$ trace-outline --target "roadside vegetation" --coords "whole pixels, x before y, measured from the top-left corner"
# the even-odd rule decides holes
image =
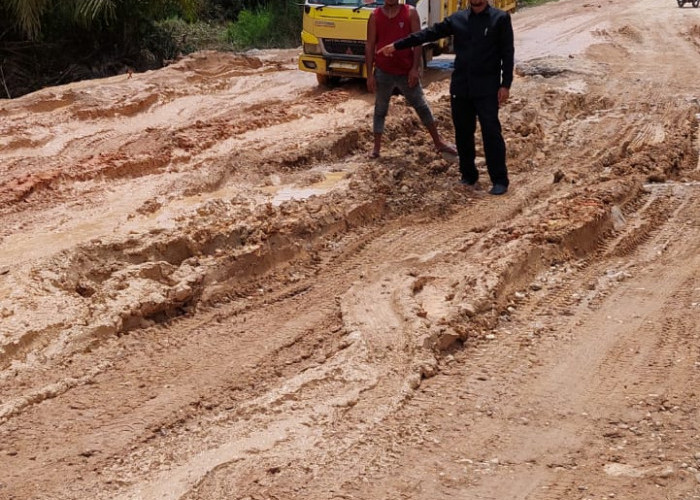
[[[244,50],[248,48],[289,47],[298,45],[301,28],[301,8],[296,0],[0,0],[0,98],[16,97],[41,88],[84,79],[158,68],[182,55],[199,50]]]
[[[0,0],[0,98],[17,97],[41,88],[91,78],[105,77],[130,71],[143,71],[161,67],[183,55],[205,49],[237,51],[253,48],[294,47],[298,45],[302,21],[301,0]],[[522,4],[542,3],[547,0],[522,0]]]

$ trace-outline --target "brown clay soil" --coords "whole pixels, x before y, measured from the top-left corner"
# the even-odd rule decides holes
[[[675,499],[700,499],[700,168],[698,164],[700,100],[700,10],[668,0],[561,1],[515,12],[517,73],[509,102],[501,111],[513,187],[503,198],[461,190],[456,166],[438,156],[412,110],[398,97],[392,102],[383,157],[370,161],[372,97],[359,81],[319,90],[313,75],[296,70],[296,51],[262,51],[239,55],[201,52],[158,71],[48,88],[0,106],[0,499],[308,499]],[[452,139],[446,70],[427,69],[424,76],[425,91],[446,137]],[[483,185],[490,185],[480,156]]]

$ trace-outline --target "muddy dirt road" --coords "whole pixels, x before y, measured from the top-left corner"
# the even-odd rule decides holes
[[[194,55],[160,71],[50,88],[0,105],[0,499],[370,499],[700,499],[700,135],[700,10],[656,0],[562,1],[515,13],[517,74],[509,103],[502,110],[513,189],[503,198],[460,190],[456,167],[437,155],[412,110],[397,99],[393,102],[382,159],[368,160],[373,97],[353,81],[326,91],[316,88],[314,76],[295,70],[295,51]],[[426,92],[446,137],[451,138],[447,73],[433,68],[425,73]]]

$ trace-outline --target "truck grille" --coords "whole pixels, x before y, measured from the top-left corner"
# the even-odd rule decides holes
[[[365,48],[365,42],[358,40],[323,39],[323,45],[326,52],[330,54],[364,56]]]

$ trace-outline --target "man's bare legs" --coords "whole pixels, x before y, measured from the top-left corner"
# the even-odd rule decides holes
[[[416,85],[412,87],[408,84],[408,77],[404,75],[394,75],[386,73],[377,68],[375,72],[375,93],[376,91],[373,125],[374,141],[373,148],[369,156],[374,159],[380,156],[382,137],[386,116],[388,112],[390,100],[394,90],[398,89],[404,96],[407,102],[414,108],[420,119],[430,134],[437,152],[450,161],[456,161],[458,157],[456,148],[442,139],[437,128],[437,124],[427,103],[420,85]]]
[[[457,158],[458,154],[454,146],[444,141],[440,135],[434,122],[427,127],[435,146],[436,150],[441,153],[450,157],[449,159],[453,160]],[[382,137],[382,133],[374,133],[374,143],[373,148],[370,154],[370,158],[377,158],[380,156]]]
[[[426,126],[430,134],[435,146],[436,150],[441,153],[456,157],[458,153],[455,147],[444,141],[441,137],[437,129],[435,122],[433,122]]]
[[[380,133],[374,133],[374,144],[372,152],[370,153],[370,157],[373,158],[377,158],[380,156],[381,144],[382,134]]]

